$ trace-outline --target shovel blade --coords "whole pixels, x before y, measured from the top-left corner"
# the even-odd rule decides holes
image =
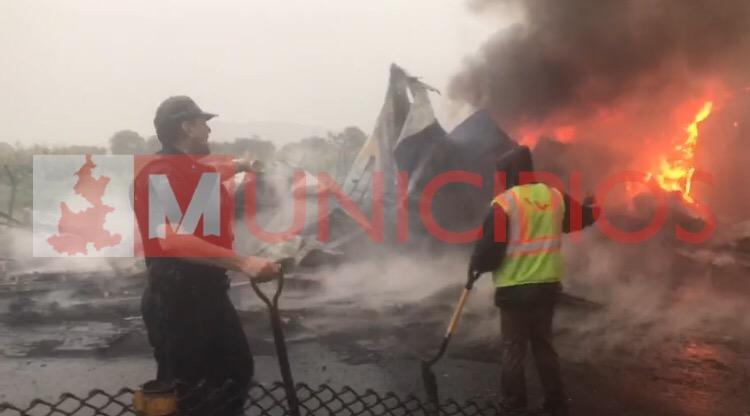
[[[431,363],[422,360],[421,365],[421,370],[422,378],[426,393],[429,401],[437,405],[439,403],[437,379],[434,373],[431,369]]]

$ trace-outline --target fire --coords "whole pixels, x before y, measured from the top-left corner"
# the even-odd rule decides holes
[[[576,125],[564,125],[560,126],[556,125],[552,126],[544,125],[527,125],[522,127],[516,132],[516,136],[520,138],[519,143],[528,146],[532,146],[537,142],[539,138],[544,136],[553,137],[560,142],[567,143],[573,141],[578,132]]]
[[[706,101],[691,123],[685,130],[687,137],[684,141],[674,147],[674,153],[668,157],[663,156],[660,160],[660,165],[658,173],[654,173],[647,175],[647,180],[653,177],[662,189],[672,192],[679,192],[685,201],[692,203],[695,201],[692,195],[692,178],[695,171],[694,158],[699,136],[699,125],[708,118],[711,113],[713,106],[713,101]]]
[[[529,122],[518,125],[512,131],[513,136],[519,138],[520,143],[533,147],[541,136],[551,137],[561,143],[592,142],[598,141],[614,155],[623,155],[623,165],[601,166],[598,161],[591,161],[592,169],[602,169],[605,174],[624,169],[633,172],[641,172],[640,179],[625,183],[623,202],[632,206],[638,195],[649,194],[651,189],[660,189],[684,202],[686,206],[695,206],[697,200],[693,180],[696,175],[696,159],[702,124],[733,95],[719,83],[710,83],[688,97],[674,97],[670,99],[660,99],[646,105],[647,112],[642,104],[644,98],[640,96],[618,102],[616,106],[610,107],[593,108],[587,115],[563,110],[541,122]],[[577,153],[571,152],[579,157],[578,161],[590,162]]]

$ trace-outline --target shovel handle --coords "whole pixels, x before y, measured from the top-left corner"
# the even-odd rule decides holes
[[[289,361],[279,308],[279,298],[284,286],[284,278],[282,270],[277,281],[277,286],[274,295],[270,298],[264,294],[255,281],[251,280],[252,289],[267,306],[269,310],[270,319],[279,365],[286,394],[286,398],[289,409],[290,416],[300,416],[299,403]]]
[[[457,326],[460,319],[461,314],[469,295],[470,289],[464,288],[462,292],[458,303],[454,311],[449,324],[446,331],[445,337],[447,338],[451,336],[455,330]]]
[[[251,286],[253,290],[260,299],[267,305],[269,309],[278,309],[278,301],[284,286],[284,272],[282,267],[279,277],[275,279],[277,282],[276,290],[271,299],[259,288],[258,284],[254,280],[250,279]]]
[[[448,338],[452,335],[456,328],[461,315],[463,309],[468,298],[469,293],[473,287],[474,284],[481,274],[470,270],[468,274],[467,282],[462,292],[458,303],[454,311],[447,329],[446,332],[445,337]]]

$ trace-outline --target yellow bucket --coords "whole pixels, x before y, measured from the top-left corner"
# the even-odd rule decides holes
[[[174,387],[170,384],[157,381],[150,381],[141,386],[134,392],[132,404],[136,414],[139,416],[168,416],[177,415],[177,402]]]

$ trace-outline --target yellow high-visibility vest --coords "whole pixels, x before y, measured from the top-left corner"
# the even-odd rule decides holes
[[[498,205],[504,210],[508,217],[509,228],[506,232],[508,245],[504,261],[493,274],[496,288],[538,283],[552,283],[561,281],[564,270],[563,261],[561,253],[562,223],[565,210],[563,197],[560,191],[541,183],[533,183],[514,187],[497,196],[492,202],[493,206]]]

